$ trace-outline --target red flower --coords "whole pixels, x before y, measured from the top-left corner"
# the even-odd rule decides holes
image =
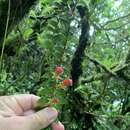
[[[72,86],[73,84],[73,83],[72,79],[66,79],[63,81],[63,85],[66,86]]]
[[[62,74],[64,71],[63,67],[57,66],[55,69],[55,73],[58,75]]]

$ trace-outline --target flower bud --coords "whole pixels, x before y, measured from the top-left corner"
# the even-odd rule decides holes
[[[55,69],[55,73],[58,75],[62,74],[64,71],[63,67],[57,66]]]

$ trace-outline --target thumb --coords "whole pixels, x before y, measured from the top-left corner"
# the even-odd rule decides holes
[[[49,108],[46,108],[29,116],[26,117],[30,120],[27,121],[29,121],[28,125],[30,126],[31,130],[38,130],[42,129],[46,127],[50,124],[57,118],[58,112],[57,113],[56,109],[48,107]]]

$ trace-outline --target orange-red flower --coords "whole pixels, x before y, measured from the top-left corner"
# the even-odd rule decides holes
[[[63,81],[63,85],[69,87],[67,86],[72,86],[73,84],[73,83],[72,79],[66,79]]]

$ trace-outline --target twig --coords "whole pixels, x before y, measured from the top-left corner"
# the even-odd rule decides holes
[[[4,39],[2,47],[1,55],[0,60],[1,64],[0,62],[0,68],[2,72],[3,60],[3,55],[5,47],[6,40],[8,28],[9,24],[10,16],[11,5],[11,1],[9,0],[8,7],[7,18],[5,31],[4,35]]]
[[[30,19],[35,20],[35,19],[44,20],[48,20],[56,16],[58,14],[54,13],[52,15],[48,16],[37,16],[33,17],[35,16],[30,16]]]
[[[127,23],[125,23],[121,25],[116,27],[104,28],[103,29],[103,30],[110,31],[112,30],[115,31],[119,29],[120,29],[126,25],[130,24],[129,23],[128,21]]]
[[[104,27],[109,24],[117,21],[125,18],[130,16],[130,13],[128,13],[128,14],[117,18],[106,22],[104,25],[101,26]]]
[[[103,118],[101,117],[108,118],[123,118],[124,119],[129,118],[129,116],[119,115],[114,115],[110,116],[104,115],[100,115],[93,113],[89,112],[85,112],[85,113],[96,117],[100,117]]]

